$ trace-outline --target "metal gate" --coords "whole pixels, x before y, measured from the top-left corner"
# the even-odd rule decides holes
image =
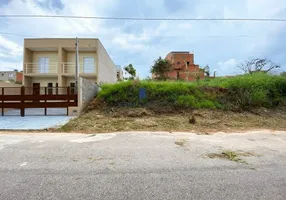
[[[67,108],[67,116],[68,114],[68,107],[76,107],[78,104],[78,98],[75,89],[70,87],[27,87],[21,86],[23,87],[0,87],[0,107],[2,111],[2,117],[4,114],[6,109],[20,109],[20,114],[22,117],[25,116],[25,108],[44,108],[44,115],[47,115],[47,108]]]

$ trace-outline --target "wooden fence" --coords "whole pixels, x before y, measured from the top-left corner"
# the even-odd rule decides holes
[[[0,107],[2,110],[2,117],[4,114],[4,109],[20,109],[21,116],[25,116],[25,108],[44,108],[44,114],[47,115],[47,108],[67,108],[67,116],[68,114],[68,107],[73,107],[78,105],[78,99],[75,88],[67,87],[46,87],[32,88],[21,86],[23,87],[0,87]]]

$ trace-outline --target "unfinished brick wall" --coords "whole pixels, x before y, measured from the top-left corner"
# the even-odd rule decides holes
[[[172,65],[172,70],[166,74],[171,79],[175,80],[179,79],[187,81],[193,81],[197,80],[197,77],[200,77],[201,80],[205,78],[204,73],[205,72],[201,71],[199,65],[194,64],[194,54],[192,54],[188,52],[172,52],[167,55],[165,59],[169,61]],[[156,76],[152,75],[152,79]]]

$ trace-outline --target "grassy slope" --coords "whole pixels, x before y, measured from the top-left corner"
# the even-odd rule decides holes
[[[114,106],[138,106],[142,105],[146,106],[154,104],[165,106],[170,106],[180,108],[222,108],[230,110],[236,110],[247,109],[255,107],[276,107],[286,96],[286,78],[281,76],[272,76],[264,74],[258,74],[252,75],[237,76],[233,78],[218,78],[207,81],[202,81],[198,83],[194,82],[190,83],[186,82],[165,82],[143,81],[133,81],[117,83],[117,84],[104,85],[98,97],[109,105]],[[139,92],[140,88],[146,88],[147,98],[143,100],[139,100]]]

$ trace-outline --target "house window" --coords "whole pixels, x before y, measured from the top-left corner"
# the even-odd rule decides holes
[[[71,82],[70,85],[70,92],[71,94],[75,94],[75,83]]]
[[[83,66],[83,73],[93,73],[95,70],[95,61],[93,57],[86,57],[82,60],[84,61]]]
[[[51,95],[53,94],[53,83],[48,83],[48,94]]]
[[[189,60],[188,62],[187,60],[186,65],[189,66],[190,64]]]
[[[49,57],[39,57],[38,60],[38,72],[41,73],[48,73],[49,71]]]

